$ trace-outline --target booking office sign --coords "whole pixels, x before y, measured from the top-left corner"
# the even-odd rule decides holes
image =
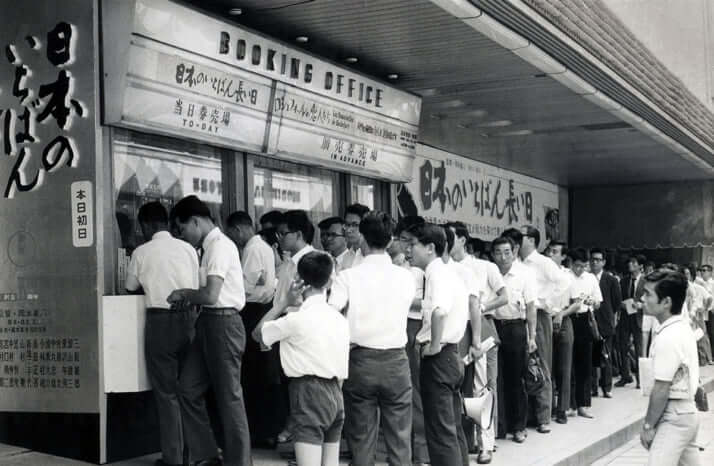
[[[98,310],[96,229],[95,225],[95,117],[94,2],[90,0],[64,0],[60,2],[26,0],[21,3],[6,1],[1,2],[3,19],[0,31],[0,238],[0,411],[67,412],[98,413]]]

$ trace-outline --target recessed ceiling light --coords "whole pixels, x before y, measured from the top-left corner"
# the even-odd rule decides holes
[[[430,88],[426,89],[420,90],[415,91],[417,92],[423,97],[429,97],[434,96],[439,94],[440,92],[438,88]]]
[[[509,120],[496,120],[494,121],[486,122],[478,124],[479,127],[485,127],[489,128],[494,127],[504,127],[512,125],[512,122]]]
[[[482,109],[475,109],[477,110],[472,110],[465,113],[464,115],[472,116],[481,118],[487,115],[487,111]]]
[[[387,77],[390,80],[395,80],[399,78],[399,75],[395,73],[390,73],[392,74],[388,74]]]
[[[430,114],[430,118],[437,120],[438,120],[442,119],[442,115],[433,113],[435,114]]]
[[[242,15],[243,11],[243,9],[241,8],[232,8],[227,12],[232,16],[237,16]]]
[[[457,127],[461,129],[467,129],[469,126],[466,124],[457,124]]]
[[[521,130],[509,131],[500,133],[496,133],[497,136],[505,137],[516,136],[522,136],[529,135],[533,134],[533,131],[528,129],[524,129],[526,130]]]
[[[297,36],[295,39],[296,42],[301,43],[307,43],[309,40],[310,39],[306,36]]]
[[[359,62],[357,57],[347,57],[346,59],[345,57],[345,62],[352,64]]]
[[[458,99],[454,99],[454,100],[443,101],[435,104],[436,107],[443,108],[455,108],[464,106],[465,104],[464,102]]]

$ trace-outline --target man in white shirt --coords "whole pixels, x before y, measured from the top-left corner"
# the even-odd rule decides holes
[[[335,264],[334,273],[336,274],[343,270],[351,267],[350,254],[345,237],[345,233],[344,220],[340,217],[335,216],[325,219],[318,223],[320,231],[320,240],[323,247],[333,258]]]
[[[361,250],[362,237],[359,231],[359,225],[362,219],[370,210],[367,206],[357,203],[347,206],[344,217],[345,236],[349,250],[348,256],[344,260],[344,269],[358,265],[362,262],[363,256]]]
[[[339,311],[345,310],[350,330],[351,351],[349,368],[350,376],[343,386],[346,413],[345,434],[353,457],[352,465],[365,466],[374,464],[379,426],[381,422],[387,450],[388,464],[411,464],[411,447],[412,391],[406,347],[407,341],[406,325],[408,313],[415,295],[414,277],[407,269],[393,265],[385,251],[392,238],[395,222],[384,212],[370,212],[360,221],[359,232],[363,238],[362,247],[364,258],[361,263],[339,273],[331,289],[329,303]]]
[[[144,292],[147,311],[145,331],[145,350],[147,370],[156,401],[160,428],[160,439],[162,458],[159,464],[170,465],[182,465],[184,441],[181,414],[177,390],[180,367],[193,335],[195,313],[191,307],[171,306],[165,298],[176,288],[198,288],[199,266],[197,252],[186,242],[172,237],[168,231],[168,213],[160,202],[150,202],[140,207],[138,219],[143,235],[147,242],[135,249],[128,268],[125,287],[130,292]]]
[[[420,377],[421,355],[421,345],[417,342],[416,337],[422,326],[422,301],[424,297],[425,278],[423,270],[410,264],[410,258],[407,254],[408,247],[415,238],[408,230],[414,225],[426,223],[421,216],[406,216],[401,218],[397,225],[397,230],[399,249],[405,255],[406,264],[413,275],[416,288],[416,292],[408,315],[407,326],[407,344],[406,349],[409,360],[412,389],[412,464],[417,465],[430,463],[425,432],[423,406],[421,395]]]
[[[570,411],[571,401],[571,386],[573,363],[573,356],[574,334],[572,322],[570,316],[564,316],[564,312],[570,307],[569,289],[554,301],[553,312],[553,367],[552,382],[558,393],[557,400],[552,401],[555,412],[555,421],[560,424],[568,423],[567,413],[571,412],[575,416],[575,410]],[[549,244],[545,251],[547,256],[572,280],[572,275],[569,270],[562,265],[565,258],[566,245],[563,241],[553,240]]]
[[[553,329],[552,320],[554,301],[567,289],[568,283],[567,277],[553,261],[539,253],[537,249],[540,243],[540,232],[532,226],[526,225],[520,228],[523,235],[520,256],[523,262],[535,275],[538,297],[536,302],[537,314],[537,327],[536,340],[539,354],[545,366],[544,374],[546,379],[543,389],[534,396],[535,406],[535,414],[538,425],[536,430],[541,433],[550,433],[549,425],[552,412],[552,383],[551,378],[553,363],[552,353],[553,339]]]
[[[714,279],[712,276],[712,266],[709,264],[703,264],[701,267],[701,277],[705,286],[711,295],[714,296]],[[709,309],[706,321],[706,327],[710,342],[712,355],[714,352],[714,304]]]
[[[462,241],[457,245],[455,240],[456,236],[453,228],[448,223],[444,228],[447,241],[447,246],[444,252],[443,259],[447,266],[452,268],[461,279],[468,293],[469,305],[469,319],[465,333],[459,345],[460,356],[471,362],[465,363],[464,379],[461,388],[462,397],[473,397],[475,388],[474,380],[475,374],[475,363],[482,356],[481,345],[482,338],[481,333],[481,312],[480,308],[481,284],[474,271],[462,263],[455,261],[452,257],[455,248],[460,248],[457,255],[461,256],[465,254]],[[464,431],[468,449],[470,453],[476,453],[475,424],[472,419],[464,415],[462,421]]]
[[[348,377],[349,342],[349,327],[345,318],[326,302],[326,291],[333,269],[332,259],[322,251],[313,251],[303,255],[298,264],[298,277],[291,287],[291,291],[301,290],[302,305],[299,310],[280,317],[287,308],[273,308],[258,326],[257,335],[266,346],[281,341],[280,352],[281,362],[286,375],[290,378],[289,390],[293,434],[295,439],[295,453],[299,465],[314,465],[337,466],[339,462],[339,450],[342,427],[345,419],[345,413],[341,383]],[[288,304],[295,304],[297,296],[291,292]]]
[[[655,332],[651,353],[653,361],[654,385],[651,391],[647,411],[640,436],[642,445],[649,450],[649,465],[700,465],[698,449],[694,443],[700,426],[694,399],[699,380],[699,369],[696,342],[692,329],[681,316],[681,310],[686,296],[687,282],[682,274],[675,272],[656,272],[645,277],[643,299],[645,312],[655,317],[660,325]]]
[[[416,338],[424,344],[420,376],[427,442],[431,463],[437,465],[468,465],[468,449],[461,422],[462,402],[460,390],[464,374],[464,365],[457,346],[463,337],[469,317],[468,292],[455,272],[443,262],[442,258],[446,245],[446,237],[442,227],[431,224],[422,224],[411,227],[408,232],[414,237],[406,247],[406,253],[413,265],[424,269],[426,282],[423,310],[424,315],[422,328]]]
[[[598,280],[592,273],[584,271],[590,262],[587,251],[581,247],[570,252],[570,256],[573,260],[572,269],[573,276],[569,290],[571,307],[558,315],[562,317],[571,316],[574,332],[573,363],[573,373],[575,381],[575,398],[578,415],[587,418],[593,417],[589,410],[591,405],[592,369],[592,352],[594,340],[600,338],[594,314],[602,302],[602,296]],[[593,326],[598,338],[593,337]]]
[[[254,446],[273,446],[287,416],[287,411],[279,402],[281,377],[279,356],[277,346],[270,351],[262,351],[259,343],[248,337],[242,361],[242,383],[251,437],[251,441]],[[271,306],[276,286],[276,276],[274,254],[272,249],[255,231],[252,218],[245,211],[238,211],[229,215],[226,221],[226,234],[239,248],[247,302],[241,314],[246,333],[250,335]]]
[[[297,272],[297,265],[300,259],[306,254],[314,250],[312,243],[315,231],[306,211],[302,210],[289,210],[283,214],[281,222],[277,227],[276,231],[280,242],[280,246],[282,250],[290,254],[290,259],[281,268],[278,275],[277,286],[274,299],[274,307],[288,307],[286,303],[290,286]]]
[[[508,292],[508,303],[495,310],[494,317],[501,343],[498,354],[499,358],[498,366],[499,372],[498,381],[503,417],[504,433],[512,433],[514,442],[522,443],[527,439],[526,424],[528,412],[528,401],[524,382],[528,354],[536,350],[536,332],[537,320],[535,307],[536,295],[535,279],[531,271],[521,263],[517,262],[513,250],[513,241],[507,237],[499,237],[492,242],[492,254],[506,285]]]
[[[198,288],[183,288],[174,290],[166,300],[170,303],[184,303],[202,306],[196,324],[196,336],[190,347],[179,381],[179,389],[185,440],[188,447],[189,461],[203,460],[217,457],[218,451],[207,413],[204,396],[208,388],[212,387],[221,421],[224,438],[223,462],[227,465],[252,465],[249,432],[241,384],[241,361],[246,342],[246,333],[240,314],[246,302],[242,268],[237,247],[214,223],[209,209],[200,199],[192,195],[184,198],[176,204],[173,211],[182,238],[194,246],[204,248],[200,266],[205,272],[205,284],[200,283]]]
[[[498,365],[498,348],[499,338],[493,320],[493,312],[497,308],[508,303],[508,295],[503,278],[496,264],[470,255],[466,253],[466,246],[470,241],[468,230],[463,222],[456,222],[448,223],[455,234],[455,243],[450,255],[454,260],[470,268],[475,274],[479,282],[481,313],[481,341],[492,337],[497,344],[486,353],[487,386],[494,396],[494,405],[498,406],[497,395]],[[490,429],[481,429],[480,425],[476,427],[478,443],[481,451],[478,460],[479,464],[486,464],[490,461],[495,445],[495,427],[498,423],[498,410],[494,409],[493,420]]]

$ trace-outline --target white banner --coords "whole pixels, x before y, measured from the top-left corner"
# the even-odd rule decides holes
[[[417,155],[413,167],[413,177],[411,182],[400,187],[398,198],[400,216],[411,215],[422,215],[427,221],[438,223],[457,220],[466,223],[472,236],[489,241],[497,237],[507,228],[533,224],[541,233],[541,246],[550,238],[559,238],[558,189],[556,185],[423,145],[417,145]]]

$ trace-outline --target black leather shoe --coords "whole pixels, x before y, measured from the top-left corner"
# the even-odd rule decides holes
[[[622,379],[622,377],[619,381],[614,384],[617,387],[624,387],[624,386],[633,382],[633,380],[632,378]]]
[[[492,454],[490,451],[484,450],[478,455],[477,462],[479,464],[487,464],[491,463],[492,459]]]
[[[559,423],[560,424],[567,424],[568,420],[566,415],[564,413],[562,414],[558,414],[556,417],[555,422]]]
[[[540,424],[536,427],[536,431],[542,434],[546,434],[551,432],[550,428],[545,424]]]
[[[513,441],[517,443],[521,443],[525,442],[527,435],[526,430],[522,430],[517,432],[513,435]]]
[[[612,396],[611,392],[604,392],[603,395],[604,398],[612,398]]]
[[[592,392],[591,390],[591,396],[594,397],[598,397],[598,392],[597,390],[593,390]]]

